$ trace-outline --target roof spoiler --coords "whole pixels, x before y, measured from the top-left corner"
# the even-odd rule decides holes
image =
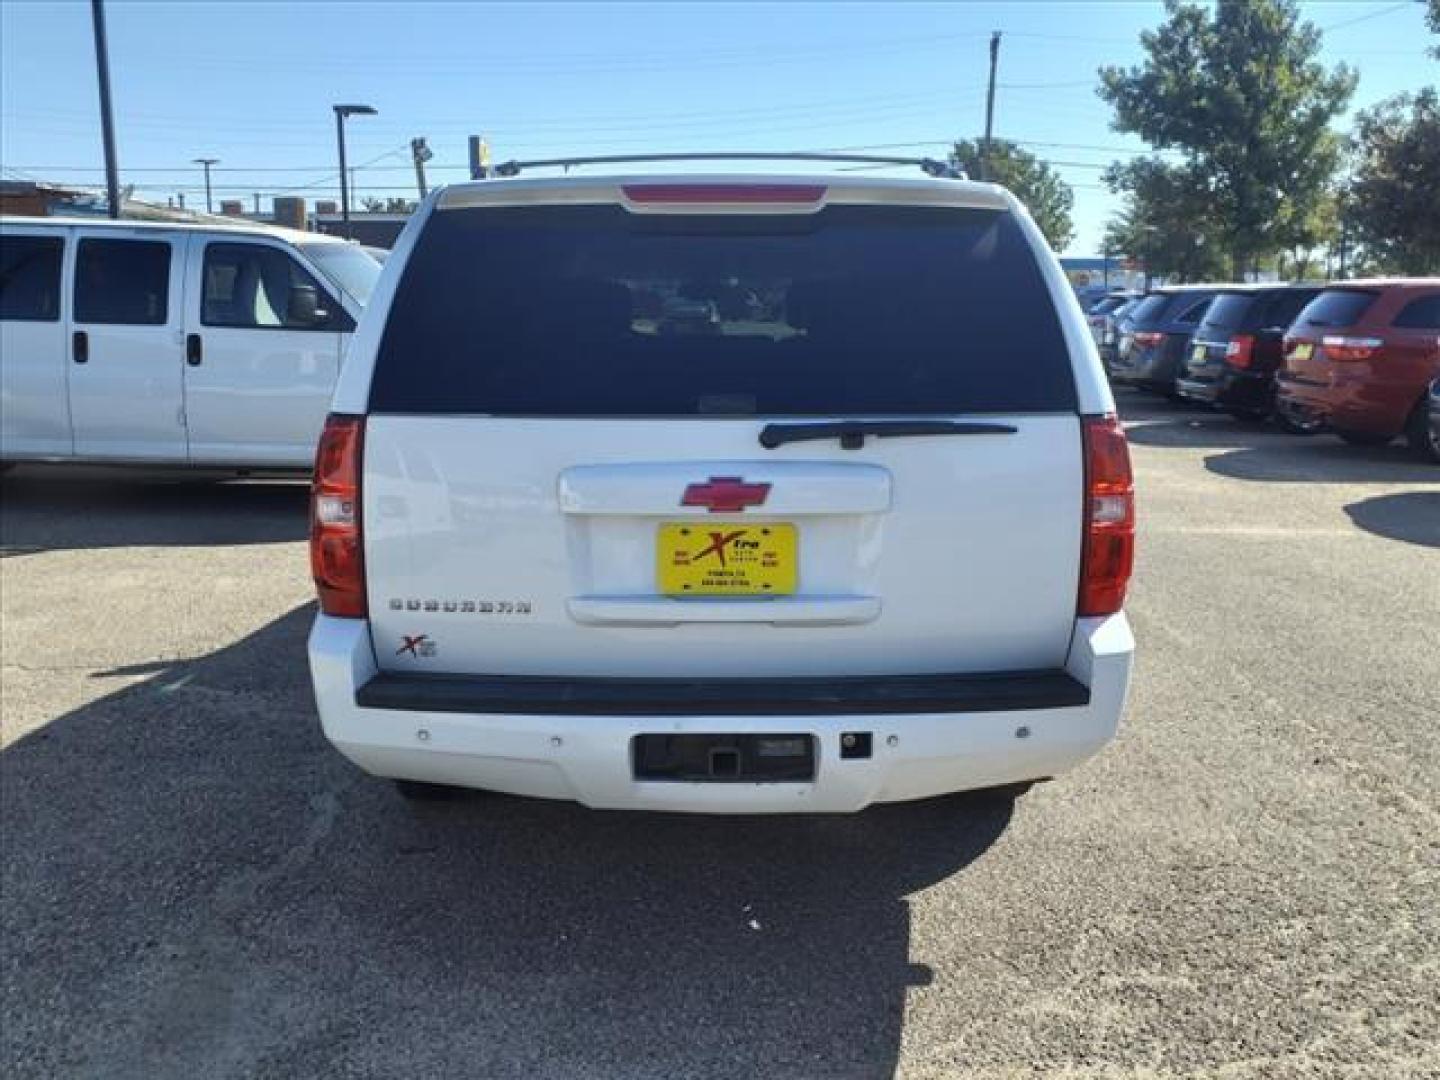
[[[640,163],[742,160],[769,161],[803,161],[871,165],[896,165],[917,167],[930,177],[965,180],[967,175],[952,162],[932,158],[861,155],[837,153],[809,152],[738,151],[734,152],[712,152],[614,155],[520,161],[513,160],[496,165],[489,170],[489,175],[505,178],[517,176],[525,169],[553,167],[569,168],[587,165],[606,165]]]

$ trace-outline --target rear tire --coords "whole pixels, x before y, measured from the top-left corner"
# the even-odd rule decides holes
[[[1307,436],[1317,434],[1324,429],[1324,421],[1316,419],[1297,419],[1283,412],[1277,411],[1274,415],[1278,426],[1284,431],[1293,435]]]
[[[1440,435],[1432,431],[1429,421],[1428,403],[1423,395],[1407,419],[1405,434],[1407,443],[1411,450],[1423,460],[1440,465]]]
[[[398,793],[409,802],[427,802],[448,801],[458,798],[464,790],[453,786],[402,779],[395,779],[393,783]]]
[[[1260,410],[1239,408],[1231,408],[1226,410],[1232,418],[1241,423],[1249,425],[1263,425],[1270,415],[1267,411]]]
[[[1393,440],[1394,436],[1361,431],[1345,430],[1334,430],[1335,434],[1348,444],[1359,447],[1379,447],[1387,445]]]

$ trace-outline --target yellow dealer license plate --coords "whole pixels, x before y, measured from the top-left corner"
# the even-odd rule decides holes
[[[797,529],[792,523],[769,523],[750,525],[687,522],[660,524],[657,540],[657,574],[660,593],[673,596],[785,596],[795,591],[797,579]]]
[[[1202,344],[1198,344],[1193,347],[1191,360],[1195,363],[1199,363],[1203,364],[1206,359],[1207,351],[1207,347]]]
[[[1313,343],[1307,342],[1297,343],[1290,355],[1293,359],[1304,361],[1310,359],[1314,351]]]

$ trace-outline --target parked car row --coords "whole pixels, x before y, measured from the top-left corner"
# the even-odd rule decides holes
[[[1440,379],[1440,278],[1360,280],[1328,284],[1208,284],[1161,287],[1138,298],[1115,293],[1090,309],[1089,322],[1111,382],[1216,407],[1247,423],[1275,422],[1285,430],[1305,434],[1328,430],[1354,445],[1383,445],[1402,435],[1417,453],[1440,464],[1440,439],[1436,436],[1434,380]]]

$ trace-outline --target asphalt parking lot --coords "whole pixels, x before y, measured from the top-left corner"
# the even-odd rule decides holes
[[[593,812],[569,805],[481,795],[415,810],[331,752],[317,730],[302,649],[312,611],[304,542],[306,489],[299,482],[186,482],[22,467],[4,479],[0,608],[3,684],[0,1070],[13,1077],[444,1077],[1437,1076],[1440,1054],[1440,470],[1412,461],[1400,446],[1376,451],[1237,426],[1227,418],[1125,397],[1141,491],[1141,556],[1130,608],[1141,651],[1124,733],[1102,758],[1014,803],[969,795],[838,818],[714,819]]]

